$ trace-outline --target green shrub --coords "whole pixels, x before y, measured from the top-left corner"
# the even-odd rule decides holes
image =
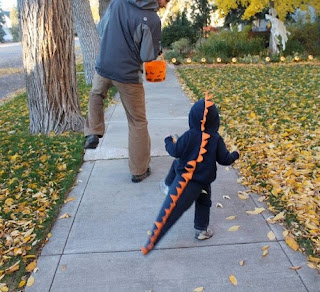
[[[191,49],[190,44],[190,40],[187,38],[181,38],[181,39],[173,43],[172,44],[171,46],[174,51],[179,52],[180,55],[184,56],[189,53]]]
[[[246,55],[258,55],[265,50],[265,42],[260,38],[249,38],[247,32],[227,31],[223,31],[212,35],[204,42],[198,47],[199,53],[206,57],[213,57],[230,58],[235,56],[238,57],[242,57]]]
[[[296,24],[288,27],[288,31],[292,34],[288,36],[288,41],[286,44],[286,49],[284,52],[287,56],[296,53],[300,53],[311,54],[316,56],[320,56],[320,24],[318,21],[314,23]]]
[[[164,51],[164,58],[169,61],[173,60],[171,59],[174,58],[176,59],[180,62],[182,62],[183,58],[184,57],[180,55],[179,52],[178,52],[174,50],[168,50]]]
[[[182,38],[187,38],[189,39],[191,43],[195,43],[198,37],[198,33],[197,31],[193,26],[191,22],[187,19],[185,11],[181,13],[178,13],[175,17],[170,19],[170,24],[167,26],[163,28],[162,33],[161,39],[162,45],[163,47],[167,48],[171,47],[171,44],[181,39]]]

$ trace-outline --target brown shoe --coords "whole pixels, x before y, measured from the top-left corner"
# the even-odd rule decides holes
[[[140,175],[132,175],[132,182],[136,183],[140,182],[146,178],[151,174],[151,170],[150,167],[148,167],[145,173]]]

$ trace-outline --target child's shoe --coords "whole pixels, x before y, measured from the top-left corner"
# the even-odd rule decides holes
[[[199,240],[203,240],[211,238],[213,235],[213,231],[210,229],[206,229],[208,230],[196,230],[195,234],[195,238]]]
[[[169,187],[166,185],[164,180],[162,180],[161,182],[160,180],[159,186],[161,193],[164,193],[162,194],[167,195],[169,191]]]

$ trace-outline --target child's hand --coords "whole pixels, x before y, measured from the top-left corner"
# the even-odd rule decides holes
[[[172,138],[173,143],[176,143],[179,137],[177,134],[175,134],[171,136]]]

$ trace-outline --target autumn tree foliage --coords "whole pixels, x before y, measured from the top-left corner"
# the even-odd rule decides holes
[[[253,16],[262,11],[266,8],[273,8],[277,11],[279,19],[283,21],[288,13],[292,13],[296,11],[296,9],[300,9],[304,11],[309,11],[309,6],[312,6],[319,14],[320,10],[320,0],[276,0],[272,1],[268,0],[214,0],[216,1],[209,0],[214,3],[217,7],[222,15],[227,15],[232,9],[236,9],[240,6],[244,7],[245,9],[243,16],[243,19],[249,19]]]

